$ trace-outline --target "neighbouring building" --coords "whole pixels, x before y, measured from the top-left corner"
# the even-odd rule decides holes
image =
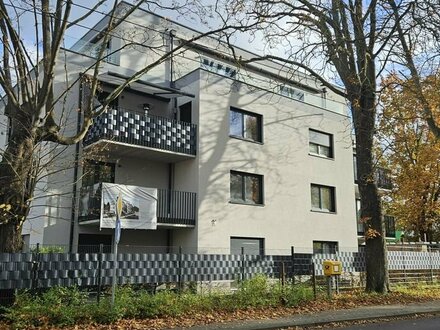
[[[182,247],[185,251],[223,253],[240,253],[243,247],[247,253],[289,253],[292,245],[298,250],[325,252],[341,249],[355,250],[358,245],[357,235],[351,128],[345,100],[324,88],[308,75],[290,71],[277,62],[263,61],[237,68],[227,47],[213,38],[204,38],[187,46],[174,56],[155,67],[129,86],[93,124],[81,145],[64,147],[46,144],[49,151],[63,155],[51,163],[37,189],[37,200],[22,231],[27,244],[64,245],[75,251],[102,244],[111,245],[114,238],[113,223],[102,218],[113,219],[117,211],[115,199],[105,199],[108,192],[122,191],[123,228],[120,240],[121,249],[145,251],[145,245],[156,251],[168,251],[175,247]],[[149,12],[139,9],[118,25],[108,44],[108,58],[100,67],[100,91],[97,102],[135,72],[198,32]],[[66,89],[67,81],[78,80],[66,94],[59,109],[64,114],[67,133],[76,132],[81,116],[80,108],[89,88],[79,78],[93,62],[108,18],[104,18],[72,47],[62,52],[56,74],[55,91],[58,95]],[[237,55],[246,58],[257,56],[240,48],[235,48]],[[140,223],[147,218],[151,220],[146,227]],[[141,42],[156,48],[142,47]]]

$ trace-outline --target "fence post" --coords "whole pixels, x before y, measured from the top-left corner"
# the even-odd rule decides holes
[[[312,262],[311,267],[312,275],[311,273],[312,277],[313,293],[315,301],[317,299],[316,288],[316,277],[315,264],[316,263]]]
[[[182,278],[182,246],[179,246],[179,252],[178,269],[178,288],[179,292],[182,291],[183,287]]]
[[[285,281],[285,265],[283,260],[281,263],[281,270],[280,274],[281,278],[281,284],[284,289]]]
[[[291,275],[292,285],[296,284],[295,283],[295,251],[294,246],[291,246]]]
[[[100,244],[99,246],[98,265],[98,279],[97,298],[97,302],[99,305],[100,301],[101,292],[102,282],[102,268],[103,250],[103,244]]]
[[[40,257],[40,245],[38,242],[36,247],[35,254],[35,258],[33,258],[32,265],[32,274],[31,289],[36,289],[38,285],[38,272]]]
[[[428,246],[428,250],[430,266],[430,276],[431,284],[433,284],[434,280],[433,268],[432,255],[432,247],[430,246]]]
[[[405,283],[406,281],[406,269],[405,254],[405,249],[402,249],[402,253],[403,265],[404,281]]]
[[[245,260],[244,251],[244,247],[241,247],[241,255],[242,263],[241,272],[242,274],[241,278],[243,282],[245,279]]]

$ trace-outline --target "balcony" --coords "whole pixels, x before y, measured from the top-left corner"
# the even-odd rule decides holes
[[[376,179],[378,187],[378,188],[383,189],[389,190],[392,189],[391,171],[387,169],[381,168],[377,168],[376,173]]]
[[[163,227],[194,227],[196,222],[197,202],[197,194],[193,192],[178,191],[163,189],[158,189],[157,210],[156,208],[157,221],[157,225]],[[94,193],[89,197],[87,214],[78,216],[78,220],[80,224],[99,224],[99,222],[101,211],[101,194]],[[81,187],[81,196],[101,189],[90,189],[90,187]]]
[[[83,144],[86,149],[94,149],[95,153],[100,152],[107,154],[111,153],[120,156],[118,157],[131,156],[138,157],[143,155],[153,159],[169,162],[173,162],[195,157],[196,153],[196,137],[197,125],[161,117],[145,114],[130,110],[118,108],[120,109],[110,109],[95,119],[84,140]]]
[[[385,236],[388,238],[395,238],[396,234],[395,223],[395,218],[392,216],[385,215],[384,217],[385,227]],[[363,236],[365,233],[364,228],[364,224],[360,222],[360,220],[358,216],[357,223],[357,230],[358,236]]]

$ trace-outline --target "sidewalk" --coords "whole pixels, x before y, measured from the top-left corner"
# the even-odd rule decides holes
[[[313,314],[303,315],[295,315],[276,319],[264,320],[253,320],[230,322],[219,324],[214,324],[192,327],[186,329],[197,330],[233,329],[238,330],[263,330],[276,329],[299,326],[312,326],[321,325],[333,322],[351,321],[382,318],[408,316],[427,313],[440,314],[440,301],[431,301],[433,302],[417,303],[402,305],[390,305],[368,306],[350,309],[340,310],[325,311]],[[174,328],[178,330],[183,328]]]

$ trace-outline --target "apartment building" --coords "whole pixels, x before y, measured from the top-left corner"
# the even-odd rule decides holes
[[[93,124],[81,145],[66,147],[47,145],[62,154],[47,172],[37,191],[38,199],[23,229],[23,235],[28,245],[37,243],[69,246],[72,251],[100,244],[111,245],[114,238],[115,196],[121,195],[123,201],[122,232],[120,239],[121,250],[145,250],[145,245],[156,251],[169,251],[173,246],[200,253],[239,253],[243,247],[246,253],[290,253],[291,246],[305,250],[329,251],[337,249],[352,249],[357,247],[356,210],[353,200],[355,193],[350,119],[347,115],[345,100],[325,89],[309,75],[289,70],[279,63],[263,61],[237,68],[227,46],[210,37],[196,41],[171,58],[156,66],[127,88]],[[136,71],[198,32],[149,12],[139,9],[119,24],[108,45],[108,58],[100,67],[100,92],[96,100],[101,100]],[[57,94],[66,89],[67,83],[87,74],[86,70],[93,62],[107,18],[104,18],[72,47],[62,52],[55,85]],[[66,132],[75,132],[81,119],[82,100],[88,91],[87,85],[78,81],[65,97],[63,112],[66,119]],[[234,49],[242,59],[257,56],[240,48]],[[157,46],[154,51],[139,46],[140,41]],[[127,39],[128,34],[137,42],[130,45]]]

